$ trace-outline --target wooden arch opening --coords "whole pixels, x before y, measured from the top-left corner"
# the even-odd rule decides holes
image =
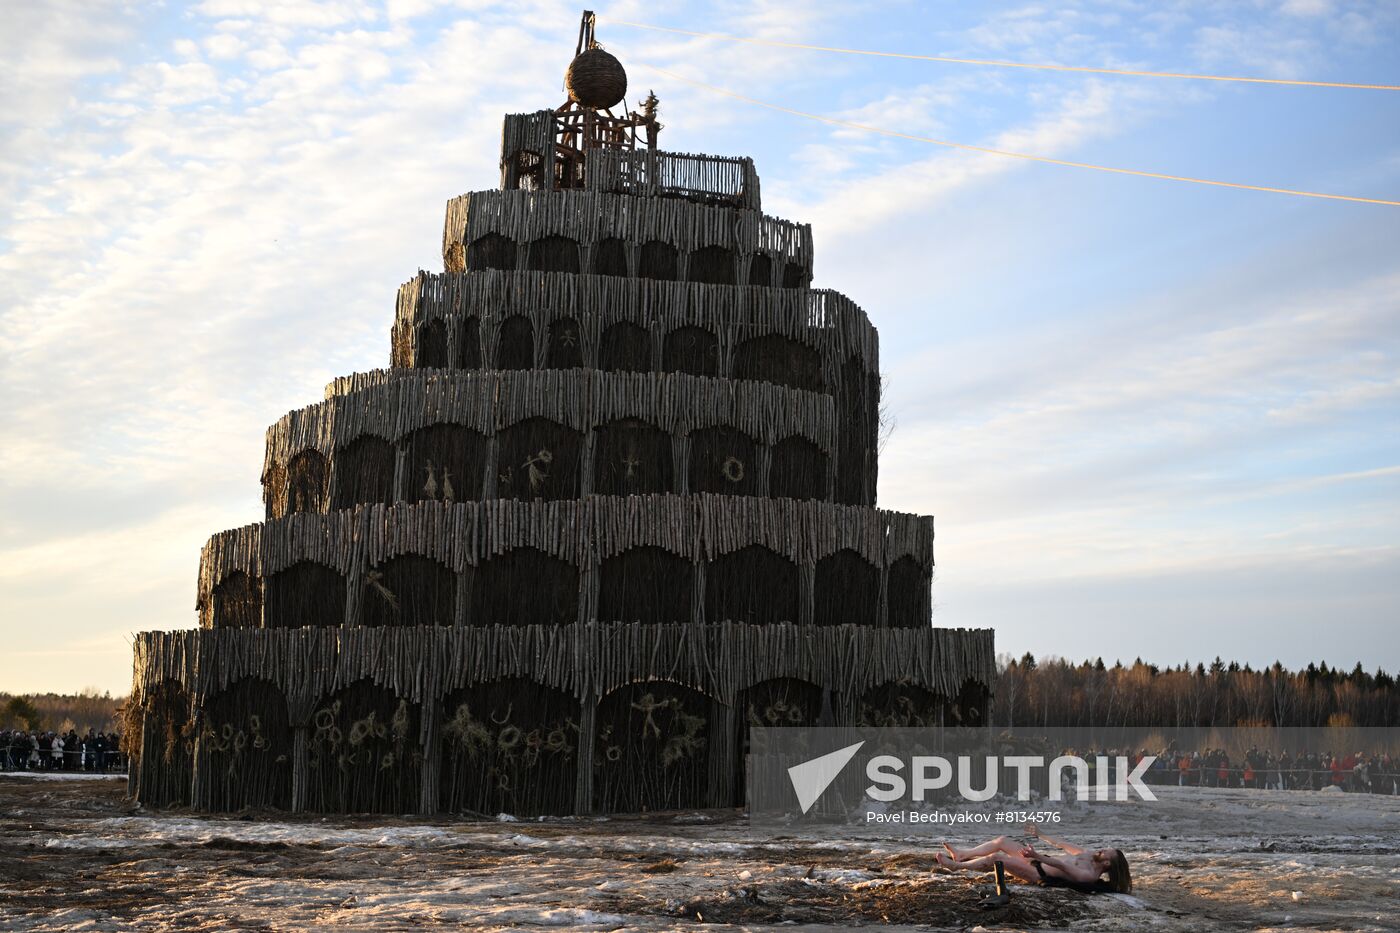
[[[287,468],[287,483],[286,514],[305,512],[314,513],[325,511],[329,466],[325,457],[317,450],[307,449],[300,452],[289,461]]]
[[[631,495],[669,492],[674,489],[672,463],[671,436],[661,429],[638,419],[621,419],[598,427],[596,434],[594,460],[593,493],[600,495]]]
[[[630,276],[628,257],[628,245],[623,239],[609,237],[599,240],[594,248],[593,265],[593,272],[598,275],[619,276]]]
[[[716,426],[692,432],[690,436],[689,492],[694,493],[709,493],[750,496],[758,495],[762,485],[757,455],[758,445],[751,437],[736,428]]]
[[[783,265],[782,288],[803,288],[807,286],[810,280],[810,272],[798,262],[792,261],[786,261]]]
[[[653,240],[642,244],[639,253],[639,266],[637,272],[637,277],[657,280],[675,280],[679,278],[679,266],[678,253],[675,247],[669,243]]]
[[[275,685],[263,679],[246,678],[229,685],[204,704],[204,722],[201,731],[201,752],[208,757],[200,764],[205,776],[203,787],[206,798],[200,805],[214,811],[234,811],[249,807],[269,807],[290,810],[292,779],[292,736],[286,699]]]
[[[559,318],[550,323],[548,332],[547,369],[567,369],[582,368],[584,364],[582,341],[582,332],[578,322],[571,318]]]
[[[792,561],[761,545],[750,545],[716,558],[706,566],[706,591],[705,614],[708,621],[731,621],[755,624],[794,623],[799,622],[798,568]]]
[[[985,724],[989,692],[984,685],[969,679],[962,684],[957,695],[948,707],[947,723],[963,727],[979,727]]]
[[[659,547],[641,546],[634,547],[605,559],[600,563],[597,620],[607,622],[686,623],[691,622],[691,608],[694,572],[691,561]]]
[[[687,265],[687,278],[690,282],[731,285],[736,284],[736,268],[735,255],[731,249],[711,244],[691,252]]]
[[[603,696],[597,710],[594,784],[596,808],[603,813],[699,808],[709,805],[711,738],[719,704],[697,690],[671,682],[653,681],[625,685]]]
[[[579,466],[583,437],[579,432],[546,418],[536,417],[521,421],[497,432],[497,497],[505,499],[544,500],[572,499],[579,495]]]
[[[287,488],[287,473],[285,465],[274,461],[265,469],[261,479],[267,519],[273,519],[282,518],[286,512]]]
[[[874,686],[862,693],[857,711],[857,725],[880,727],[934,727],[944,724],[941,714],[944,709],[944,701],[939,695],[921,686],[906,683],[888,682]]]
[[[320,563],[302,560],[268,576],[265,581],[265,599],[264,626],[268,628],[291,628],[307,626],[334,627],[343,625],[346,620],[346,580],[340,573]]]
[[[521,315],[512,315],[501,322],[497,335],[495,359],[497,369],[506,370],[526,370],[534,367],[534,330],[530,320]]]
[[[879,569],[854,550],[842,548],[817,562],[815,573],[813,620],[815,624],[825,626],[847,624],[878,625],[879,584],[880,578]]]
[[[862,361],[853,355],[842,365],[840,390],[837,396],[838,446],[836,501],[847,504],[872,504],[874,499],[879,422],[879,374],[866,374]]]
[[[456,574],[449,568],[429,557],[411,554],[401,554],[369,569],[365,574],[360,609],[360,624],[367,626],[449,626],[455,625]]]
[[[311,717],[308,768],[308,802],[310,810],[335,813],[412,813],[418,810],[422,767],[418,707],[369,680],[360,680],[321,700]]]
[[[829,473],[830,467],[829,458],[817,445],[805,437],[794,435],[777,442],[772,448],[770,466],[769,496],[783,498],[825,500],[829,497],[830,484]]]
[[[527,249],[527,268],[532,271],[568,273],[576,274],[580,272],[580,251],[578,241],[568,237],[555,235],[539,238],[530,242]]]
[[[516,268],[516,242],[497,233],[488,233],[471,242],[467,251],[467,269],[472,270],[496,269],[501,270],[512,270]]]
[[[192,712],[190,695],[183,685],[173,680],[165,680],[146,692],[141,701],[139,711],[140,719],[139,728],[140,744],[137,750],[139,757],[130,764],[136,772],[136,794],[142,803],[155,806],[189,805],[192,787],[194,734],[190,727]]]
[[[650,332],[636,323],[623,321],[613,324],[604,331],[600,340],[598,368],[604,371],[621,371],[648,372],[652,370],[652,349]]]
[[[394,489],[396,454],[394,446],[386,439],[372,435],[364,435],[335,451],[332,458],[335,481],[332,509],[345,509],[360,505],[379,503],[390,504],[395,500]]]
[[[419,327],[417,356],[415,362],[417,368],[447,368],[450,362],[446,323],[440,318],[427,322]]]
[[[483,561],[474,568],[468,624],[476,626],[501,625],[562,625],[576,622],[578,613],[578,571],[572,564],[530,547],[517,547]]]
[[[929,626],[929,588],[931,584],[931,575],[911,556],[906,555],[893,562],[888,569],[887,596],[888,615],[887,626],[895,628],[920,628]]]
[[[485,435],[460,424],[438,423],[415,430],[405,438],[405,499],[410,502],[430,500],[466,501],[479,499],[483,488],[487,445]]]
[[[479,321],[477,317],[472,316],[464,319],[459,326],[459,337],[456,358],[456,367],[463,369],[480,369],[482,365],[482,356]]]
[[[824,391],[821,355],[813,348],[781,334],[769,334],[747,340],[739,344],[735,351],[732,374],[735,378],[765,382],[810,391]]]
[[[773,283],[773,263],[771,257],[765,253],[755,253],[750,258],[747,284],[752,286],[771,287]]]
[[[793,678],[773,678],[752,685],[739,692],[737,708],[743,719],[743,732],[752,727],[785,727],[814,726],[818,724],[823,708],[823,692],[821,687],[811,682]]]
[[[662,370],[666,372],[678,372],[701,376],[713,377],[719,375],[719,360],[718,339],[712,331],[698,326],[684,326],[666,334],[663,344],[663,357]]]
[[[213,589],[212,624],[213,628],[257,628],[262,626],[263,593],[261,579],[242,570],[235,570],[225,576]]]
[[[745,800],[746,759],[750,751],[750,728],[802,728],[820,725],[824,706],[822,688],[815,683],[795,678],[774,678],[755,683],[738,692],[735,709],[740,720],[735,731],[735,782],[731,805],[742,805]]]
[[[578,701],[565,691],[523,678],[507,678],[463,688],[448,695],[442,703],[439,808],[448,813],[486,814],[507,813],[518,816],[562,815],[573,812],[577,769],[580,710]]]

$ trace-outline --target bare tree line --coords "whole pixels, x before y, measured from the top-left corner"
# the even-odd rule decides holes
[[[993,716],[997,725],[1056,727],[1098,726],[1197,727],[1271,726],[1290,727],[1341,726],[1392,726],[1400,721],[1400,696],[1395,677],[1380,669],[1368,674],[1359,662],[1351,671],[1328,667],[1325,662],[1292,672],[1278,663],[1259,670],[1217,658],[1212,662],[1163,668],[1137,660],[1132,664],[1106,666],[1102,659],[1077,663],[1058,658],[1038,660],[1028,653],[1019,658],[999,656]]]
[[[0,692],[0,728],[12,728],[26,730],[49,730],[66,732],[70,729],[112,731],[120,728],[118,710],[125,701],[125,697],[113,698],[109,692],[100,692],[94,687],[88,687],[76,694],[59,694],[53,693],[16,695]]]

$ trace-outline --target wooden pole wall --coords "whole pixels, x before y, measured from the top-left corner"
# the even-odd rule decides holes
[[[995,676],[992,631],[957,629],[881,629],[859,625],[820,627],[795,625],[594,623],[589,625],[383,628],[216,629],[140,633],[137,637],[133,703],[168,681],[184,686],[196,708],[243,678],[265,679],[284,693],[294,728],[305,725],[320,700],[353,683],[366,679],[417,705],[462,687],[519,676],[568,692],[580,700],[600,697],[625,684],[661,678],[685,685],[730,706],[741,689],[773,678],[793,678],[819,684],[841,684],[844,691],[858,695],[873,686],[891,682],[917,685],[943,696],[955,696],[967,681],[990,688]]]

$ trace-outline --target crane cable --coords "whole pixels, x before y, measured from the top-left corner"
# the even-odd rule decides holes
[[[938,139],[891,130],[799,110],[763,101],[681,75],[648,63],[638,61],[640,66],[687,84],[760,107],[828,124],[890,137],[925,143],[954,149],[1067,167],[1086,169],[1117,174],[1220,187],[1280,194],[1311,198],[1374,204],[1400,207],[1400,201],[1325,193],[1231,182],[1108,166],[1042,156]]]
[[[709,33],[600,17],[614,25],[704,38],[775,47],[858,55],[957,64],[1066,72],[1175,79],[1331,88],[1400,91],[1400,85],[1313,81],[1292,79],[1215,75],[1152,71],[961,58],[842,48],[716,33]]]

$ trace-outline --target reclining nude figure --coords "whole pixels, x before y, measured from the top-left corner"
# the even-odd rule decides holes
[[[1064,851],[1064,855],[1051,856],[1037,852],[1031,845],[1022,845],[1004,835],[975,847],[957,849],[944,842],[948,854],[936,853],[938,865],[946,869],[984,871],[991,870],[995,862],[1001,862],[1006,871],[1024,880],[1049,886],[1068,887],[1087,892],[1105,892],[1128,893],[1132,891],[1132,881],[1128,863],[1121,850],[1108,848],[1091,851],[1041,834],[1035,824],[1030,824],[1029,835]]]

